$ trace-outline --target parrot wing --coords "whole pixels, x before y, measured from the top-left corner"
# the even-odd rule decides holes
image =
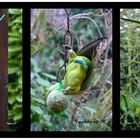
[[[106,38],[104,37],[102,38],[100,38],[96,40],[91,42],[83,47],[82,46],[82,50],[81,48],[77,53],[77,55],[83,56],[87,57],[89,60],[93,60],[92,59],[96,54],[96,47]]]
[[[77,55],[84,56],[88,58],[91,62],[90,66],[88,70],[87,75],[82,84],[81,92],[86,90],[89,86],[89,82],[90,84],[91,82],[93,79],[93,78],[92,74],[94,73],[94,69],[96,60],[96,56],[95,58],[97,52],[96,51],[96,47],[105,39],[107,38],[105,37],[101,38],[100,38],[94,41],[93,41],[85,46],[77,52]]]
[[[88,70],[86,77],[83,82],[81,88],[81,92],[86,90],[89,86],[89,85],[93,79],[92,73],[93,74],[94,73],[94,69],[96,60],[96,57],[94,57],[91,62],[91,64]]]

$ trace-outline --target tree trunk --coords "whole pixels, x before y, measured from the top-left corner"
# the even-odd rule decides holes
[[[8,82],[8,9],[0,9],[0,20],[1,18],[0,23],[0,131],[6,131],[7,129],[8,113],[8,90],[7,86]],[[3,14],[5,15],[4,17]],[[3,17],[2,19],[2,15]]]

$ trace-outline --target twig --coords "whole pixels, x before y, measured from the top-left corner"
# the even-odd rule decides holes
[[[89,92],[86,92],[80,96],[77,100],[75,104],[77,105],[73,108],[72,112],[71,121],[72,125],[73,124],[75,120],[77,111],[81,104],[82,103],[86,103],[84,102],[88,101],[89,96],[90,96]],[[84,101],[81,100],[84,99]]]
[[[85,16],[90,16],[103,17],[109,14],[110,13],[105,13],[98,15],[100,14],[95,14],[92,12],[87,13],[77,14],[71,17],[70,20],[73,20],[74,17],[75,19],[78,15],[78,17]]]
[[[120,18],[123,20],[136,23],[140,24],[140,21],[133,20],[124,18]]]
[[[92,19],[92,18],[84,16],[74,16],[76,17],[72,19],[89,19],[92,23],[93,21],[93,23],[97,29],[98,32],[101,38],[103,36],[101,32],[99,27],[95,21],[95,20]]]
[[[109,15],[111,11],[107,12],[109,13],[104,13],[100,15],[99,14],[95,14],[91,12],[87,13],[77,14],[71,17],[70,18],[70,22],[75,19],[84,18],[88,19],[92,21],[96,27],[99,33],[100,37],[102,37],[102,34],[96,22],[95,23],[95,19],[94,21],[91,17],[88,17],[92,15],[93,16],[103,17]],[[62,26],[57,29],[58,31],[62,28],[64,27]]]
[[[76,113],[81,103],[80,101],[78,102],[76,102],[76,106],[73,108],[72,113],[71,120],[71,124],[73,124],[75,120]]]
[[[105,58],[104,65],[102,71],[102,75],[104,72],[105,68],[107,64],[107,59],[108,61],[107,56],[108,58],[108,53],[109,47],[112,42],[112,28],[109,26],[113,24],[110,23],[112,23],[112,19],[110,15],[109,14],[105,16],[104,17],[104,21],[106,26],[107,36],[109,38],[105,41],[107,41],[106,44],[103,44],[107,47],[105,47],[106,49],[105,54]],[[102,13],[104,13],[105,9],[104,8],[104,12],[102,9]]]
[[[50,122],[52,122],[54,117],[54,114],[53,114],[50,119]]]

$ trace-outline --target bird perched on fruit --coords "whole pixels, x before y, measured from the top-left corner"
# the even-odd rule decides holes
[[[70,48],[66,51],[68,51],[68,59],[69,57],[68,63],[66,68],[66,72],[64,78],[49,88],[49,94],[47,98],[47,105],[49,110],[55,113],[59,113],[62,112],[68,107],[69,101],[66,95],[74,95],[79,94],[86,90],[90,83],[93,78],[91,75],[92,75],[94,71],[94,66],[96,57],[96,48],[100,42],[102,42],[104,38],[100,38],[97,40],[92,42],[85,46],[80,50],[76,53]]]

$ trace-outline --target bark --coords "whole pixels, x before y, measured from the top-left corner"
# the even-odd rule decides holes
[[[4,13],[5,15],[2,20],[1,18],[0,25],[0,131],[6,131],[7,129],[8,112],[8,97],[7,95],[8,91],[7,87],[8,81],[8,9],[0,9],[0,18]]]

